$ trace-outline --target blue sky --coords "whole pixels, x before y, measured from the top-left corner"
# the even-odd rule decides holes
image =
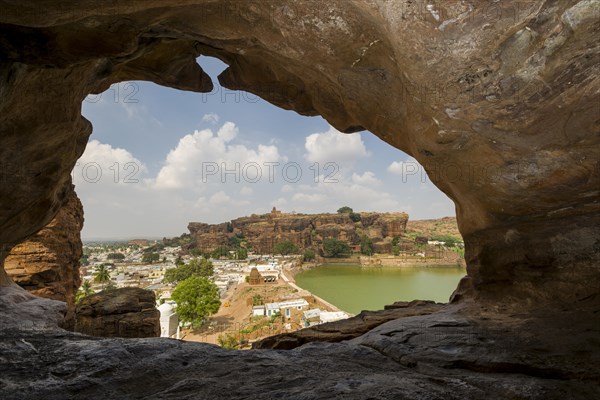
[[[88,97],[83,104],[83,114],[95,127],[88,146],[73,172],[76,189],[85,207],[84,239],[173,236],[186,232],[187,223],[193,221],[216,223],[254,213],[266,213],[274,206],[286,212],[333,212],[345,204],[359,211],[406,211],[412,219],[437,218],[454,214],[454,204],[431,184],[416,161],[368,132],[346,135],[338,132],[320,117],[306,117],[276,107],[249,93],[235,92],[219,87],[216,77],[227,66],[216,59],[201,57],[199,62],[215,83],[215,90],[208,94],[178,91],[146,82],[124,82],[114,85],[101,95]]]

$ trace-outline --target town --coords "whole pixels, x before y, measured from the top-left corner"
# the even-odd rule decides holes
[[[83,297],[99,291],[125,287],[140,287],[154,292],[160,313],[161,337],[168,337],[219,344],[225,347],[236,348],[249,347],[254,341],[274,334],[292,331],[317,324],[339,320],[351,316],[333,305],[298,287],[285,272],[302,262],[302,256],[294,255],[277,256],[248,253],[245,259],[236,259],[236,252],[206,257],[184,253],[181,246],[173,245],[172,240],[154,241],[139,239],[118,243],[85,243],[81,269],[82,284],[77,297]],[[220,305],[217,311],[199,327],[188,321],[181,321],[177,313],[177,305],[172,296],[177,283],[168,279],[170,270],[175,271],[178,267],[198,263],[198,259],[211,266],[211,273],[208,277],[218,290]]]

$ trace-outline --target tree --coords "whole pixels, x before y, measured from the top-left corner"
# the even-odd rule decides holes
[[[200,259],[194,258],[187,264],[183,264],[171,269],[167,270],[164,277],[163,282],[168,283],[178,283],[192,276],[207,277],[207,278],[213,276],[214,272],[213,264],[208,260],[204,258]]]
[[[156,261],[160,261],[160,257],[159,253],[145,253],[142,257],[142,262],[151,264]]]
[[[110,253],[107,255],[107,259],[112,260],[123,260],[125,259],[125,255],[121,253]]]
[[[241,247],[236,251],[236,256],[238,260],[243,260],[247,259],[248,256],[248,252],[245,248]]]
[[[361,237],[360,248],[361,254],[368,255],[372,255],[374,251],[374,247],[372,241],[368,236],[364,235]]]
[[[358,222],[361,221],[361,215],[358,213],[351,212],[349,215],[350,219],[354,222]]]
[[[82,299],[95,293],[93,289],[92,290],[91,282],[88,280],[84,280],[80,289],[77,291],[76,296],[76,301],[77,303]]]
[[[180,255],[176,258],[175,263],[176,264],[174,265],[179,266],[184,264],[184,262],[181,256]]]
[[[347,206],[343,206],[337,210],[337,213],[343,214],[345,213],[349,214],[353,213],[353,209]]]
[[[392,242],[391,241],[392,246],[398,246],[400,239],[400,237],[396,235],[396,236],[393,237]]]
[[[229,257],[229,248],[225,246],[219,246],[211,253],[211,257],[215,259],[220,259],[223,257]]]
[[[296,254],[298,251],[298,247],[292,242],[288,240],[277,243],[274,247],[274,253],[277,254],[285,255],[292,254]]]
[[[314,260],[316,257],[315,251],[311,249],[306,249],[304,252],[303,256],[303,260],[306,262]]]
[[[332,238],[323,240],[323,248],[324,256],[330,258],[338,258],[343,257],[349,255],[351,251],[349,246],[346,242]]]
[[[195,276],[191,276],[178,284],[172,294],[172,298],[177,303],[177,307],[176,311],[182,321],[191,323],[193,327],[203,324],[208,316],[217,312],[221,304],[218,287],[206,277]]]
[[[111,277],[110,275],[110,271],[108,268],[107,264],[101,264],[100,266],[96,267],[94,274],[94,281],[97,283],[101,283],[102,285],[102,290],[104,290],[104,287],[107,282],[110,282]]]

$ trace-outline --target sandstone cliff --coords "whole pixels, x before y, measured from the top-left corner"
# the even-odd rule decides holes
[[[155,296],[153,292],[137,288],[122,288],[118,289],[108,290],[83,298],[77,306],[76,314],[75,331],[93,336],[108,337],[140,338],[147,337],[160,337],[160,312],[156,309]]]
[[[67,303],[67,315],[65,319],[66,326],[71,326],[75,309],[75,296],[81,282],[79,271],[82,246],[80,235],[84,220],[82,204],[73,190],[64,205],[52,221],[44,228],[24,242],[14,247],[5,261],[5,268],[9,276],[19,285],[35,295],[62,301]]]
[[[270,254],[277,243],[285,240],[292,241],[300,249],[310,248],[319,249],[323,239],[332,238],[346,241],[351,245],[359,245],[362,236],[366,235],[372,239],[376,250],[389,250],[391,240],[396,236],[402,236],[405,231],[408,218],[407,213],[359,213],[361,221],[353,222],[348,213],[328,214],[290,214],[274,211],[269,214],[257,215],[239,218],[226,223],[213,225],[202,223],[190,223],[187,227],[196,240],[196,247],[204,252],[209,252],[220,246],[227,246],[235,235],[247,241],[248,247],[261,254]]]

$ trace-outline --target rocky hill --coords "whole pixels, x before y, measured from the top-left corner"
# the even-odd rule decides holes
[[[273,209],[272,213],[239,218],[232,221],[214,225],[203,223],[192,222],[188,226],[189,231],[195,238],[196,247],[203,252],[210,252],[221,246],[227,246],[236,238],[245,240],[248,247],[259,253],[271,253],[275,244],[285,240],[293,241],[300,249],[309,248],[318,248],[324,239],[333,238],[346,241],[352,246],[359,246],[361,237],[365,235],[372,239],[376,252],[390,252],[391,242],[395,236],[401,236],[405,233],[409,215],[405,213],[375,213],[369,212],[357,213],[360,217],[360,221],[355,222],[351,219],[351,215],[346,213],[330,214],[287,214]]]

